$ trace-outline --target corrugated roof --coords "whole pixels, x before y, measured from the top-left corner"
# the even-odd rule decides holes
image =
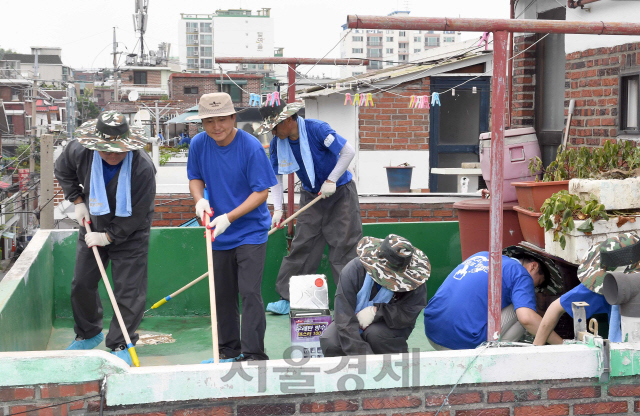
[[[17,60],[23,63],[28,63],[32,64],[35,63],[35,55],[25,54],[5,54],[3,60]],[[39,64],[62,64],[60,56],[56,55],[48,55],[38,54],[38,60]]]

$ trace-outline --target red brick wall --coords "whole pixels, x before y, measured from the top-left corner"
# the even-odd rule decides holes
[[[182,100],[193,105],[199,100],[201,95],[219,91],[219,86],[215,81],[220,79],[220,75],[210,74],[172,74],[169,81],[170,97],[175,100]],[[236,74],[229,74],[234,81],[242,80],[246,80],[248,84],[240,85],[242,89],[252,93],[260,94],[262,75]],[[242,96],[242,102],[241,106],[245,107],[249,106],[250,95],[243,91]],[[198,94],[184,94],[184,87],[198,87]],[[230,80],[225,74],[224,80]]]
[[[57,179],[57,178],[54,177],[54,198],[53,202],[54,206],[55,206],[62,202],[65,198],[64,199],[64,194],[60,185]]]
[[[362,221],[364,223],[409,222],[440,221],[457,221],[457,210],[453,209],[453,204],[407,203],[368,203],[360,204]],[[195,217],[195,203],[189,194],[157,194],[153,226],[178,226]],[[293,211],[299,210],[297,203]],[[270,211],[273,212],[273,207],[269,206]]]
[[[316,394],[303,394],[263,397],[249,397],[203,401],[146,404],[138,406],[108,406],[108,392],[104,415],[109,416],[129,414],[156,416],[230,415],[249,416],[269,415],[340,414],[395,416],[435,416],[452,386],[440,387],[420,387],[380,390],[371,390]],[[457,386],[440,412],[442,416],[503,416],[628,414],[640,411],[640,387],[637,378],[624,377],[607,384],[599,384],[597,379],[562,380],[531,382],[474,384]],[[35,410],[47,406],[54,406],[32,413],[38,415],[56,415],[65,416],[71,414],[98,415],[100,407],[100,382],[94,381],[81,384],[62,384],[12,387],[0,387],[0,416]]]
[[[409,108],[410,99],[411,95],[421,96],[430,94],[430,79],[426,77],[412,82],[403,84],[387,92],[372,93],[375,107],[360,107],[359,124],[360,150],[429,150],[429,110],[425,108],[419,109]]]
[[[150,87],[157,87],[161,86],[161,71],[157,70],[128,70],[121,73],[121,78],[122,84],[127,85],[133,85],[135,80],[134,76],[134,72],[147,72],[147,81],[146,85]]]
[[[537,40],[535,35],[514,37],[514,52],[513,67],[512,87],[513,89],[512,97],[511,122],[512,128],[516,128],[529,126],[533,126],[534,122],[534,104],[535,82],[535,57],[536,45],[517,56],[517,54],[529,47]]]
[[[572,53],[566,56],[567,61],[566,65],[565,116],[568,116],[569,99],[575,99],[575,109],[572,117],[569,138],[571,144],[578,146],[601,146],[608,140],[616,140],[619,124],[619,109],[618,105],[619,91],[619,78],[620,70],[638,68],[640,61],[640,43],[631,43],[607,48],[590,49]]]

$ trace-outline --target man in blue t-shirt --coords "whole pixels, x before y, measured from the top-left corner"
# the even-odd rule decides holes
[[[489,252],[479,252],[466,260],[450,273],[424,310],[425,332],[428,340],[436,350],[455,349],[468,349],[475,348],[487,340],[489,257]],[[502,260],[501,341],[517,341],[524,333],[525,329],[535,335],[542,318],[536,312],[535,287],[542,285],[545,280],[545,265],[531,257],[524,257],[520,260],[502,255]],[[555,340],[562,340],[555,332],[550,335]]]
[[[229,95],[225,93],[204,94],[200,99],[198,116],[202,121],[204,132],[197,134],[191,141],[187,167],[190,191],[196,202],[196,212],[200,219],[206,212],[213,220],[206,226],[213,231],[213,261],[218,317],[218,339],[221,360],[263,360],[268,358],[264,351],[264,338],[266,327],[266,319],[261,293],[261,285],[266,254],[267,235],[270,223],[270,215],[266,204],[269,188],[276,184],[276,179],[262,146],[256,138],[245,132],[234,127],[236,113]],[[238,292],[241,298],[243,311],[240,323],[239,315]],[[205,184],[208,191],[209,199],[204,198]]]
[[[322,199],[297,218],[296,228],[290,254],[283,259],[277,279],[276,288],[281,297],[281,301],[270,303],[266,310],[278,314],[289,314],[289,281],[291,276],[316,273],[326,246],[329,245],[329,259],[334,281],[337,285],[340,273],[347,263],[357,256],[356,247],[363,235],[357,188],[351,174],[347,169],[355,154],[353,147],[328,124],[322,121],[302,118],[297,113],[302,107],[301,102],[274,106],[267,105],[259,109],[264,120],[255,135],[271,132],[274,136],[270,145],[270,159],[278,184],[272,188],[274,211],[271,225],[276,228],[282,220],[282,197],[283,193],[282,176],[295,172],[302,184],[299,207],[303,207],[320,195]]]

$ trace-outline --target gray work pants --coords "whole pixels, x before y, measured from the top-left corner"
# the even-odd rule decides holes
[[[408,347],[407,340],[414,328],[393,329],[388,327],[382,320],[371,324],[361,334],[362,339],[369,344],[374,354],[383,354],[404,353],[408,352]],[[324,357],[346,356],[341,347],[337,328],[334,321],[327,328],[320,337],[320,342]]]
[[[354,181],[338,187],[335,194],[319,201],[298,217],[290,254],[283,259],[276,282],[276,289],[282,298],[289,300],[289,281],[291,276],[311,274],[316,273],[321,261],[326,245],[329,244],[329,259],[334,282],[337,285],[341,271],[348,262],[357,256],[356,248],[363,235],[360,209],[357,190]],[[300,209],[318,196],[301,189],[300,200]]]
[[[218,342],[220,354],[224,354],[228,357],[236,357],[242,353],[246,357],[250,357],[259,360],[267,360],[268,356],[264,353],[264,339],[266,328],[266,317],[261,292],[261,287],[266,254],[266,243],[256,245],[248,244],[239,246],[230,250],[213,250],[214,277],[216,293],[216,306],[218,322]],[[240,294],[242,305],[242,314],[240,319],[238,294]]]
[[[135,345],[139,337],[136,331],[143,317],[147,291],[147,271],[149,239],[150,229],[135,231],[125,242],[117,245],[111,244],[105,247],[97,247],[105,269],[111,261],[113,290],[118,306],[132,343]],[[72,282],[71,299],[76,334],[86,339],[96,336],[103,330],[103,310],[98,290],[102,278],[92,249],[87,247],[84,237],[87,231],[80,229],[76,252],[76,263]],[[112,318],[105,342],[106,347],[113,349],[126,343],[115,314]]]

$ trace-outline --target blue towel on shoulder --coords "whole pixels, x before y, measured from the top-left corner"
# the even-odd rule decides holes
[[[306,172],[312,188],[315,187],[315,175],[314,164],[310,149],[307,132],[304,119],[298,115],[297,120],[299,133],[300,151],[305,167]],[[290,144],[288,139],[280,139],[278,138],[276,143],[277,145],[278,167],[278,174],[287,174],[296,172],[300,168],[291,149]]]
[[[357,294],[355,313],[357,314],[366,307],[372,306],[376,303],[388,303],[392,299],[394,292],[384,287],[380,287],[375,297],[371,300],[370,300],[372,289],[374,284],[377,284],[367,272],[362,287]],[[360,328],[360,333],[364,332]]]
[[[94,151],[91,172],[89,206],[91,215],[105,215],[110,213],[103,173],[102,159],[98,151]],[[131,178],[132,152],[128,151],[119,172],[116,196],[116,216],[121,217],[128,217],[132,215],[131,200]]]

